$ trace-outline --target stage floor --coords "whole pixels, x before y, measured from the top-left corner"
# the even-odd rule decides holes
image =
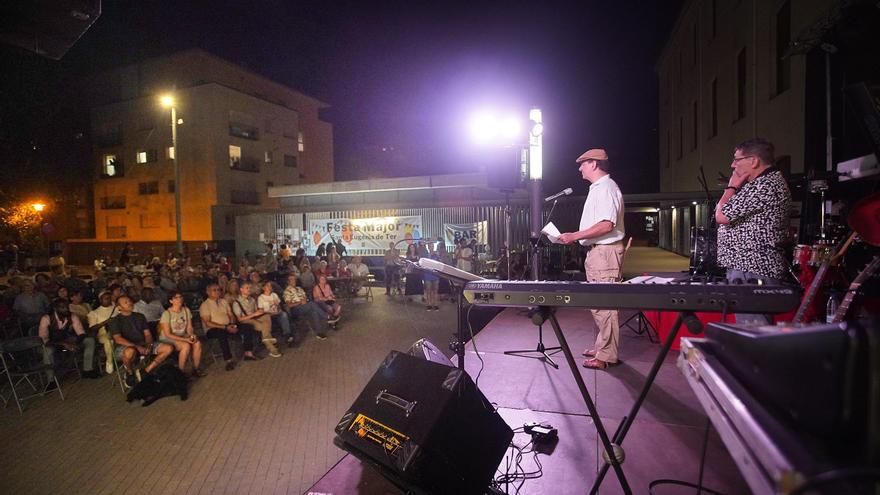
[[[529,422],[548,422],[559,431],[559,440],[551,454],[538,456],[544,472],[540,478],[524,481],[520,494],[582,494],[587,492],[601,466],[601,446],[595,428],[562,353],[553,356],[561,368],[557,370],[537,359],[505,355],[503,351],[536,348],[538,330],[521,310],[507,309],[497,317],[468,344],[464,366],[488,399],[497,405],[500,414],[511,428],[518,428]],[[696,483],[699,474],[700,454],[708,420],[675,364],[675,355],[671,354],[664,363],[654,385],[623,444],[626,454],[624,470],[634,493],[647,493],[651,482],[658,479],[673,479]],[[633,403],[661,346],[624,328],[621,333],[621,364],[606,371],[595,371],[579,368],[607,431],[612,434]],[[370,494],[399,493],[394,487],[351,456],[347,456],[310,489],[311,493],[335,494],[350,493]],[[704,486],[728,495],[750,492],[716,433],[710,427],[704,474]],[[595,328],[588,310],[568,308],[558,312],[559,322],[576,357],[595,340]],[[614,471],[609,471],[599,493],[622,493]],[[654,494],[691,492],[685,488],[668,486],[654,488]],[[544,342],[549,347],[558,344],[548,323],[544,328]],[[531,455],[526,455],[522,467],[526,472],[537,469]],[[522,447],[531,438],[519,432],[513,440]]]

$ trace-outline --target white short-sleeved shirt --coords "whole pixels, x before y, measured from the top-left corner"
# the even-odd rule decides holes
[[[585,202],[580,223],[579,230],[584,230],[604,220],[614,222],[614,227],[612,231],[600,237],[579,240],[582,245],[603,244],[610,244],[622,240],[625,234],[624,225],[624,204],[622,194],[617,184],[611,179],[610,175],[606,175],[591,184],[587,198]]]

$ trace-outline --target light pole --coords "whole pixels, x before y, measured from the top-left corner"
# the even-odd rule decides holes
[[[533,280],[540,280],[541,255],[538,245],[541,236],[542,224],[542,202],[541,185],[543,164],[542,143],[543,126],[542,119],[542,111],[538,108],[532,108],[529,112],[529,118],[531,122],[529,133],[529,162],[530,192],[530,239],[533,245],[533,253],[531,267],[532,276]]]
[[[46,204],[38,202],[35,202],[30,205],[33,210],[39,215],[40,231],[40,235],[43,241],[43,248],[46,252],[47,259],[49,257],[48,240],[47,234],[45,229],[43,213],[46,207]]]
[[[176,247],[177,253],[183,254],[181,218],[180,191],[181,187],[180,180],[179,154],[177,134],[177,121],[175,101],[173,97],[167,95],[160,98],[162,106],[171,110],[172,150],[173,148],[174,182],[175,210],[176,238]]]

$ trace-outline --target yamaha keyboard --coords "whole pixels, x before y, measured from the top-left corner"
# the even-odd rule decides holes
[[[578,307],[596,309],[620,309],[743,313],[782,313],[797,308],[801,291],[796,287],[780,285],[739,284],[672,281],[660,284],[640,283],[602,283],[547,281],[514,281],[480,280],[466,283],[463,293],[467,301],[472,304],[486,306],[521,307],[547,306],[556,307]]]

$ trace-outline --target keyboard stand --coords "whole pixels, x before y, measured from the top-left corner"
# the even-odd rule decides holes
[[[623,471],[621,463],[625,457],[624,451],[621,445],[634,421],[680,329],[685,320],[693,321],[696,319],[692,312],[680,312],[656,359],[636,400],[629,412],[623,419],[613,437],[609,438],[584,381],[573,355],[552,308],[548,307],[539,307],[539,315],[551,323],[570,370],[582,396],[596,429],[603,447],[602,457],[605,462],[599,471],[589,494],[596,495],[609,469],[614,469],[624,493],[629,494],[633,493]]]

